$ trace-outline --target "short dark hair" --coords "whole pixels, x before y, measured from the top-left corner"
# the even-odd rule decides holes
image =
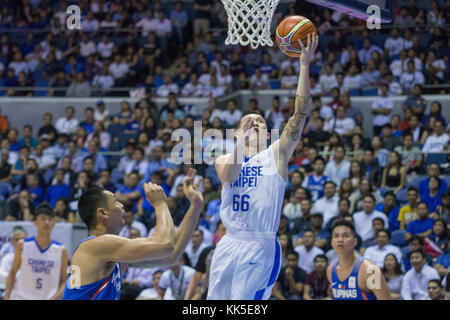
[[[417,249],[412,251],[411,252],[409,256],[410,258],[414,253],[418,253],[421,254],[422,258],[424,258],[425,260],[426,256],[425,252],[421,249]]]
[[[433,283],[435,284],[440,288],[442,289],[443,287],[440,280],[434,279],[432,279],[428,281],[428,285],[429,283]]]
[[[322,254],[319,254],[315,256],[314,261],[315,263],[317,259],[323,259],[327,262],[325,263],[328,263],[328,259],[326,255]]]
[[[377,237],[379,233],[383,232],[387,234],[389,240],[390,238],[391,240],[391,235],[389,231],[386,229],[381,229],[377,231],[375,236]]]
[[[96,221],[96,214],[98,207],[105,206],[107,201],[107,197],[104,193],[105,189],[100,187],[96,187],[98,188],[93,188],[88,190],[82,194],[78,202],[78,208],[79,214],[81,218],[86,225],[89,231],[95,225]]]
[[[317,156],[313,161],[313,165],[314,164],[318,161],[322,161],[324,165],[326,164],[326,160],[321,156]]]
[[[390,196],[394,197],[395,200],[396,196],[394,192],[392,191],[388,191],[384,194],[384,198],[388,197],[386,196]]]
[[[299,258],[299,254],[295,251],[291,250],[286,253],[286,257],[289,255],[295,255],[298,260]]]
[[[356,237],[356,232],[355,227],[353,223],[347,220],[343,219],[338,219],[334,221],[332,225],[331,232],[333,234],[335,228],[342,226],[348,227],[352,232],[353,236]]]
[[[35,219],[40,215],[45,215],[51,217],[55,217],[55,214],[51,207],[46,203],[42,203],[44,204],[39,205],[35,210],[33,218]]]
[[[381,221],[384,227],[385,223],[385,222],[382,218],[378,217],[375,217],[377,218],[372,219],[372,224],[374,220],[375,221]]]
[[[408,188],[407,192],[414,191],[417,193],[419,193],[417,188],[412,186]]]
[[[413,236],[409,239],[408,244],[409,244],[414,241],[419,241],[420,246],[422,246],[424,244],[424,240],[420,237],[417,235],[411,235]]]

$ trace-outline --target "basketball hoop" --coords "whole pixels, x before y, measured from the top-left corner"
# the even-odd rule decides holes
[[[273,46],[270,29],[273,15],[280,0],[221,0],[224,5],[228,18],[228,29],[227,38],[224,43],[227,45],[235,45],[240,44],[244,46],[249,45],[254,49],[261,45],[262,46]]]

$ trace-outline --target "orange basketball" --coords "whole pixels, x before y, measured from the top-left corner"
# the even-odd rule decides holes
[[[282,52],[286,55],[293,57],[299,57],[301,48],[297,40],[301,40],[306,47],[308,34],[317,33],[316,29],[313,23],[308,19],[302,16],[290,16],[286,18],[277,26],[275,38],[278,46]]]

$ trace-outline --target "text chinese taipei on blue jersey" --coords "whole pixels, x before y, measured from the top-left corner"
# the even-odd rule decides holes
[[[284,179],[279,175],[272,146],[250,158],[246,158],[242,166],[239,177],[232,183],[223,183],[222,200],[220,212],[220,216],[226,227],[228,232],[233,233],[241,231],[272,232],[277,232],[279,223],[281,210],[283,202],[286,183]]]

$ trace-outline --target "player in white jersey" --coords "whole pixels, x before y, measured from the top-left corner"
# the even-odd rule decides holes
[[[7,279],[4,300],[56,300],[61,298],[63,294],[65,280],[67,275],[68,259],[67,249],[61,244],[51,239],[51,233],[55,224],[55,214],[49,206],[45,205],[41,205],[36,210],[34,217],[34,224],[37,229],[37,235],[20,241],[17,246],[12,266]]]
[[[215,162],[215,168],[220,179],[223,184],[220,216],[227,229],[227,233],[218,244],[212,259],[209,283],[208,300],[235,300],[268,299],[280,268],[281,261],[280,257],[281,249],[276,237],[284,195],[288,170],[288,162],[300,139],[307,116],[307,107],[310,96],[309,67],[318,43],[318,35],[308,36],[308,42],[306,47],[299,41],[302,51],[300,58],[300,72],[296,96],[294,114],[289,120],[280,138],[266,149],[265,148],[269,136],[264,118],[257,114],[246,114],[239,122],[236,135],[237,143],[232,153],[218,157]]]

